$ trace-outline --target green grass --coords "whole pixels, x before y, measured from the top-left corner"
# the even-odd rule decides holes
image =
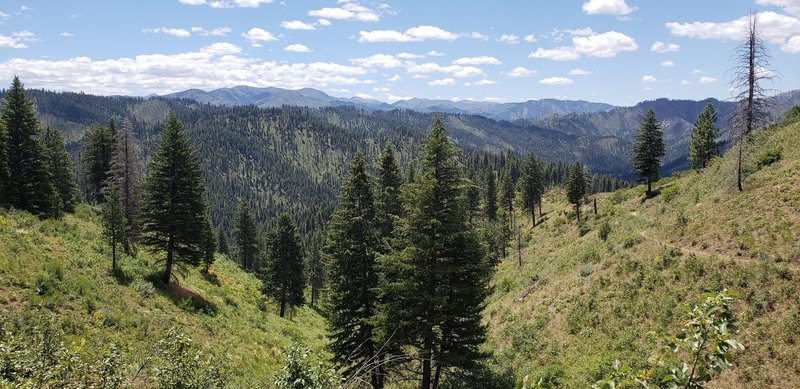
[[[741,324],[738,338],[747,349],[736,356],[736,365],[714,382],[714,388],[737,388],[800,387],[800,163],[800,123],[786,126],[776,126],[756,133],[747,147],[745,192],[735,190],[735,160],[730,155],[716,160],[704,172],[684,172],[656,183],[662,194],[642,204],[643,186],[598,196],[599,215],[591,215],[591,206],[585,206],[582,213],[586,219],[582,228],[562,214],[571,209],[559,191],[550,192],[545,201],[546,221],[533,229],[524,217],[523,268],[518,268],[515,250],[499,266],[493,283],[495,288],[484,314],[490,333],[485,349],[494,352],[493,364],[512,368],[518,376],[541,377],[558,370],[563,387],[587,387],[610,371],[615,358],[635,367],[654,366],[674,358],[652,334],[675,333],[682,327],[681,305],[695,302],[703,292],[730,288],[741,293],[734,311]],[[519,293],[537,282],[534,289],[520,301],[515,301]],[[609,225],[606,242],[599,237],[600,226]],[[782,156],[764,164],[764,155],[774,156],[779,149]],[[665,374],[658,367],[650,372],[655,376]]]
[[[0,213],[0,314],[32,324],[44,318],[52,318],[64,332],[68,346],[74,349],[89,349],[97,355],[112,342],[122,350],[126,379],[131,379],[141,363],[151,356],[158,340],[172,327],[190,336],[205,349],[223,359],[229,372],[231,387],[268,386],[284,363],[285,351],[295,342],[310,347],[317,355],[325,356],[325,322],[313,308],[300,307],[291,318],[279,318],[277,307],[259,294],[260,282],[224,256],[218,256],[208,276],[195,267],[176,285],[165,288],[154,283],[162,269],[157,256],[142,250],[137,257],[121,256],[117,273],[111,273],[110,248],[102,239],[95,209],[81,205],[74,215],[66,215],[63,220],[41,220],[22,212]],[[137,385],[151,386],[147,369],[137,380]]]

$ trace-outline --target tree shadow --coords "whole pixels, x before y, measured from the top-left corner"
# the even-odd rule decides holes
[[[110,273],[116,280],[119,284],[125,286],[129,286],[134,279],[133,275],[121,267],[118,267],[109,271]]]
[[[216,273],[214,273],[210,271],[208,272],[202,271],[201,273],[205,280],[212,284],[216,286],[221,286],[221,283]]]
[[[218,310],[217,306],[196,292],[186,288],[176,282],[172,282],[163,287],[164,292],[168,295],[175,305],[186,311],[194,313],[200,313],[212,316],[216,314]]]

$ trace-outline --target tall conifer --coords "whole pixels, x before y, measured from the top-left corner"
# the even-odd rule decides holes
[[[719,149],[716,140],[718,130],[716,129],[717,113],[710,101],[700,114],[694,124],[689,147],[689,159],[694,169],[700,169],[705,168],[712,158],[719,155]]]
[[[305,286],[304,265],[303,252],[297,230],[288,214],[284,213],[279,216],[276,226],[269,232],[267,240],[267,258],[262,266],[260,275],[264,283],[263,288],[263,293],[279,303],[280,308],[280,316],[284,317],[287,309],[302,305],[304,301],[303,291]]]
[[[584,170],[580,163],[576,162],[569,170],[567,181],[567,198],[569,202],[575,206],[576,214],[578,222],[580,222],[580,208],[586,193],[586,179],[584,174]]]
[[[83,180],[83,188],[87,201],[94,204],[101,204],[104,200],[104,190],[112,173],[111,171],[116,142],[115,134],[108,125],[91,125],[84,135],[83,144],[83,151],[81,155],[81,168]]]
[[[637,175],[641,177],[647,184],[647,197],[652,196],[652,182],[657,181],[659,178],[661,164],[660,159],[665,153],[665,147],[663,141],[663,135],[660,129],[660,125],[657,121],[654,110],[651,108],[645,114],[640,126],[640,132],[635,136],[636,144],[633,149],[634,155],[632,163]]]
[[[74,170],[73,169],[72,158],[65,148],[64,140],[60,133],[54,129],[47,127],[44,132],[43,141],[47,166],[50,173],[50,179],[58,194],[58,203],[57,208],[64,212],[73,212],[76,204],[76,187]]]
[[[243,199],[239,204],[235,221],[234,236],[236,255],[236,259],[245,270],[249,271],[253,271],[257,270],[259,252],[260,250],[255,221],[252,211],[248,204]]]

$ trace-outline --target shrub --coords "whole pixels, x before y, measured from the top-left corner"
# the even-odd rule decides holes
[[[289,350],[287,354],[287,361],[280,373],[276,378],[274,382],[274,387],[278,389],[304,389],[308,388],[321,389],[332,389],[337,388],[340,380],[337,376],[335,370],[325,367],[321,362],[316,366],[312,366],[308,360],[309,356],[309,350],[301,347],[295,343]]]
[[[598,232],[599,236],[601,240],[606,241],[611,231],[611,227],[609,223],[605,220],[600,226]]]
[[[582,277],[586,277],[592,274],[593,273],[593,269],[592,267],[588,265],[585,265],[580,268],[580,276]]]
[[[796,122],[800,121],[800,104],[797,104],[790,108],[785,117],[784,122],[785,123],[787,124]]]
[[[175,328],[171,328],[164,337],[158,343],[158,353],[156,357],[154,371],[156,380],[161,388],[181,388],[192,389],[224,387],[226,381],[222,365],[209,354],[203,352],[200,348],[189,336],[178,332]]]
[[[131,284],[132,288],[139,293],[141,297],[146,299],[150,298],[155,295],[156,289],[151,282],[144,280],[138,279]]]
[[[579,226],[579,234],[580,236],[584,236],[585,235],[591,231],[590,227],[585,223],[581,223]]]
[[[756,162],[757,169],[761,169],[765,167],[773,164],[780,161],[782,158],[782,152],[778,149],[773,148],[766,150],[759,155]]]

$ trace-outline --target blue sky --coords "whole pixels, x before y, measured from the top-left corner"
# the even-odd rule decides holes
[[[338,96],[357,96],[391,102],[410,97],[507,102],[546,98],[579,99],[625,105],[661,97],[699,99],[707,97],[730,98],[728,81],[731,53],[743,31],[743,19],[751,10],[758,13],[763,35],[773,55],[772,68],[776,73],[775,91],[800,89],[800,0],[653,0],[402,1],[182,0],[96,1],[3,1],[0,5],[0,79],[8,83],[16,73],[28,87],[102,94],[148,95],[174,92],[191,88],[210,89],[240,85],[292,88],[313,87]]]

